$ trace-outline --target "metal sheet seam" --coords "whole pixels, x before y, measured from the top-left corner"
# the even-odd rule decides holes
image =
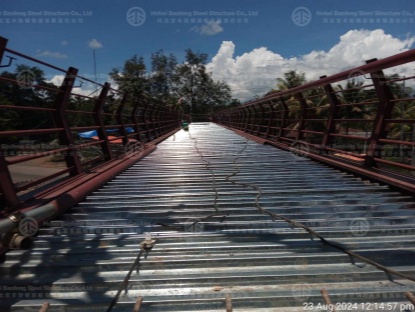
[[[231,180],[227,178],[225,179],[231,183],[253,188],[258,192],[255,201],[255,206],[261,213],[269,215],[273,220],[278,219],[282,220],[292,225],[292,226],[301,228],[308,232],[311,236],[315,236],[320,239],[323,244],[330,246],[337,249],[353,258],[356,258],[376,267],[377,268],[387,273],[389,278],[391,279],[391,275],[395,275],[409,280],[415,282],[415,277],[405,274],[401,273],[397,271],[382,265],[358,254],[354,252],[349,250],[335,242],[327,241],[323,236],[304,224],[295,221],[278,214],[269,211],[264,208],[259,204],[259,200],[262,194],[262,188],[252,183],[243,183]],[[239,157],[242,152],[246,149],[248,140],[247,140],[244,147],[237,155],[233,162],[234,166],[237,168],[237,172],[232,174],[227,177],[235,176],[239,171],[239,167],[237,162]]]

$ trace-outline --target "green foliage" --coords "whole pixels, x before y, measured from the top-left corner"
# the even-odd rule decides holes
[[[144,59],[135,55],[130,59],[126,61],[123,69],[113,69],[109,75],[117,84],[122,91],[126,91],[138,99],[150,99],[168,104],[171,108],[175,108],[185,113],[193,115],[193,120],[205,119],[213,112],[220,107],[222,107],[231,101],[231,94],[229,86],[225,82],[219,81],[214,81],[211,76],[206,70],[206,65],[208,58],[207,54],[195,52],[190,49],[187,49],[184,63],[179,64],[174,54],[166,55],[163,50],[152,53],[151,58],[151,70],[148,74],[145,64]]]

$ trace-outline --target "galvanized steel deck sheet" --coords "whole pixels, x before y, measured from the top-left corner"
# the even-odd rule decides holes
[[[143,297],[142,312],[164,311],[225,311],[225,297],[228,293],[232,298],[233,311],[306,311],[311,301],[315,305],[311,311],[317,311],[318,304],[325,304],[319,290],[327,289],[333,302],[356,303],[352,311],[374,311],[377,303],[397,303],[390,311],[400,311],[403,304],[409,304],[404,295],[406,291],[415,292],[415,282],[390,276],[373,266],[356,260],[310,236],[307,232],[261,213],[255,206],[257,189],[243,184],[255,185],[263,191],[259,203],[263,208],[311,227],[327,239],[338,243],[363,256],[395,270],[415,276],[415,215],[413,199],[390,191],[386,187],[371,183],[272,147],[257,144],[215,124],[191,124],[189,132],[181,131],[160,144],[155,152],[120,175],[57,220],[42,229],[31,251],[9,251],[6,261],[1,265],[2,311],[38,311],[44,300],[51,303],[50,311],[106,311],[138,254],[141,242],[149,232],[157,244],[140,261],[139,269],[134,271],[129,280],[127,292],[123,291],[113,311],[131,311],[138,296]]]

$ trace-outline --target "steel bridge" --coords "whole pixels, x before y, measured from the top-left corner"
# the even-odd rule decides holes
[[[46,126],[29,129],[1,129],[0,181],[1,203],[0,217],[1,250],[0,311],[183,311],[287,312],[295,311],[413,311],[415,303],[415,168],[414,117],[407,113],[415,106],[414,92],[397,92],[397,87],[413,85],[414,76],[400,77],[392,74],[415,66],[415,49],[381,60],[370,60],[364,65],[213,114],[207,122],[190,124],[188,131],[181,127],[182,120],[192,120],[179,110],[151,99],[135,98],[112,87],[78,75],[77,68],[61,69],[8,48],[6,39],[0,37],[0,65],[6,68],[7,58],[29,66],[15,78],[0,76],[0,120],[33,114],[44,116]],[[53,101],[46,105],[25,104],[25,96],[13,102],[4,101],[13,88],[38,94],[53,94]],[[34,66],[63,77],[61,86],[56,88],[36,82],[29,67]],[[89,110],[81,109],[75,103],[82,100],[92,103]],[[39,160],[52,158],[59,165],[46,167]],[[93,86],[94,94],[83,93],[81,84]],[[355,101],[357,92],[365,92],[365,100]],[[358,80],[364,82],[347,88],[347,81]],[[74,124],[75,116],[83,116],[83,124]],[[55,144],[39,144],[50,138],[55,138]],[[92,136],[79,136],[88,131],[94,131]],[[356,113],[371,111],[370,116]]]

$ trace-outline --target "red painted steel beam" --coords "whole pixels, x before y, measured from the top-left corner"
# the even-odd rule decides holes
[[[302,94],[300,93],[296,93],[295,96],[295,98],[299,101],[301,108],[302,113],[300,118],[299,125],[297,131],[296,137],[296,141],[301,140],[304,138],[304,134],[302,130],[304,130],[306,122],[307,114],[307,110],[308,106]]]
[[[123,113],[125,106],[126,103],[128,99],[128,93],[125,93],[123,96],[119,106],[118,106],[116,114],[117,122],[117,123],[121,125],[120,130],[120,132],[122,136],[122,141],[124,145],[128,144],[129,141],[128,134],[125,128],[126,126],[123,117]]]
[[[386,83],[386,79],[383,73],[384,72],[380,70],[371,74],[371,78],[373,82],[379,101],[378,107],[371,135],[368,141],[368,146],[367,155],[365,161],[365,166],[374,166],[377,164],[374,160],[376,153],[379,149],[381,143],[379,139],[385,139],[387,134],[387,129],[388,123],[385,122],[385,119],[390,119],[391,117],[394,104],[391,100],[393,99],[393,95],[389,87]],[[376,61],[368,61],[369,64]]]
[[[0,148],[0,189],[2,196],[5,201],[7,206],[16,206],[19,202],[9,170],[7,162],[4,153]],[[0,65],[7,45],[8,40],[6,38],[0,37]]]
[[[8,40],[5,38],[0,36],[0,66],[1,64],[4,53],[5,52]]]
[[[331,84],[328,84],[323,86],[326,96],[330,105],[330,111],[326,126],[326,130],[325,130],[321,145],[324,148],[329,145],[331,145],[331,138],[330,134],[335,132],[335,124],[336,126],[335,120],[337,119],[339,110],[338,107],[339,103],[340,103],[335,93]],[[323,76],[319,79],[323,79],[327,76]]]
[[[103,109],[108,93],[110,89],[110,83],[105,83],[95,104],[93,117],[95,124],[98,128],[97,127],[97,132],[99,140],[104,142],[101,143],[101,147],[105,160],[110,160],[113,158],[109,140],[107,135],[106,128],[103,117]]]
[[[69,147],[74,147],[74,140],[72,136],[70,125],[67,116],[66,111],[67,105],[70,99],[72,89],[74,85],[75,79],[78,72],[77,68],[70,67],[67,72],[63,82],[60,88],[60,92],[57,97],[55,103],[55,107],[56,111],[53,115],[55,123],[57,128],[61,128],[65,131],[59,132],[59,140],[61,145],[65,145]],[[73,150],[65,156],[65,160],[68,168],[73,168],[70,173],[73,176],[81,173],[82,169],[81,162],[78,154],[76,150]]]
[[[138,119],[137,118],[137,114],[139,107],[139,101],[136,101],[136,102],[131,113],[131,120],[134,124],[134,128],[136,132],[136,137],[139,142],[142,143],[141,131]]]
[[[284,130],[287,126],[289,118],[289,110],[288,106],[285,101],[281,96],[279,99],[279,100],[283,108],[282,119],[280,125],[278,136],[278,139],[282,138],[284,135]]]
[[[267,102],[270,110],[269,118],[267,126],[266,135],[265,133],[265,138],[267,138],[269,137],[272,124],[273,121],[275,116],[275,111],[273,106],[274,104],[272,100],[271,100]]]

